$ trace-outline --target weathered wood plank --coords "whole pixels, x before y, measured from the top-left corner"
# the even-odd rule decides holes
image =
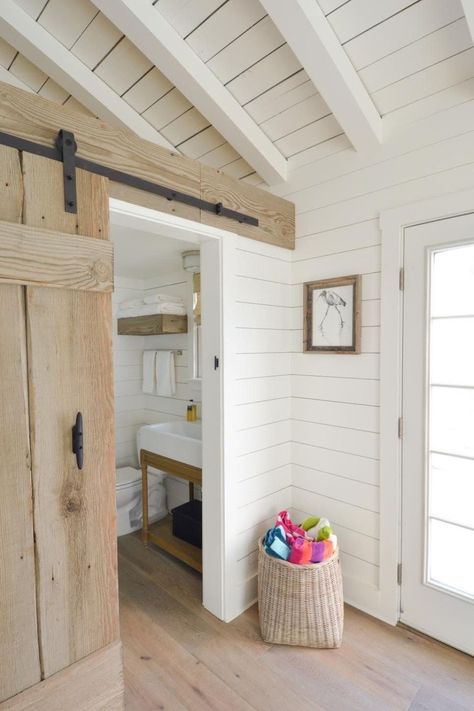
[[[104,241],[89,237],[68,235],[64,233],[7,222],[0,222],[0,282],[42,286],[59,287],[71,289],[108,292],[113,290],[113,245],[108,241]]]
[[[122,651],[120,642],[116,642],[88,656],[31,688],[0,705],[0,711],[63,711],[68,708],[77,711],[123,711]]]
[[[158,314],[123,318],[118,318],[118,335],[137,335],[139,336],[167,334],[188,333],[187,315]]]
[[[259,222],[258,227],[244,224],[238,224],[224,217],[201,211],[201,222],[210,225],[235,232],[246,237],[293,250],[295,246],[295,213],[293,204],[281,200],[268,192],[234,179],[213,168],[203,165],[201,172],[201,198],[213,202],[221,202],[227,207],[258,218]]]
[[[116,568],[114,432],[110,294],[34,287],[27,287],[27,315],[31,440],[33,464],[34,512],[37,552],[37,590],[41,657],[44,677],[48,677],[119,638]],[[23,162],[25,194],[23,222],[34,228],[46,226],[73,234],[80,233],[107,239],[108,206],[106,185],[99,189],[97,183],[105,180],[84,173],[78,181],[78,200],[89,207],[75,215],[63,213],[62,164],[24,153]],[[79,472],[71,447],[71,429],[78,411],[82,412],[84,420],[84,468]]]
[[[40,680],[40,671],[36,613],[31,471],[28,411],[24,289],[20,286],[0,285],[0,313],[2,321],[2,334],[0,340],[0,596],[0,702]],[[0,218],[14,221],[21,220],[23,193],[19,155],[16,150],[0,147]]]
[[[235,221],[218,217],[206,212],[115,183],[111,187],[111,195],[132,203],[137,203],[209,225],[219,226],[238,234],[292,249],[294,248],[294,206],[286,200],[222,174],[195,161],[139,138],[127,130],[111,127],[105,123],[6,84],[0,82],[0,125],[3,131],[48,146],[54,145],[59,127],[74,132],[78,145],[78,155],[85,158],[191,195],[215,202],[223,202],[226,207],[251,214],[260,220],[260,227],[246,226]]]

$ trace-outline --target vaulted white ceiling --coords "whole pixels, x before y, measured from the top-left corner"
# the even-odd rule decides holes
[[[466,17],[472,21],[472,0],[315,0],[176,0],[1,0],[0,11],[0,79],[128,128],[141,136],[220,169],[230,175],[254,184],[283,182],[291,169],[353,146],[358,151],[368,151],[399,126],[447,106],[474,98],[474,48]]]

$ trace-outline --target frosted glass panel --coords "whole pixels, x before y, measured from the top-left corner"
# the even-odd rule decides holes
[[[474,244],[470,244],[438,251],[434,253],[432,267],[432,285],[431,316],[474,315]]]
[[[430,415],[430,449],[457,455],[474,457],[474,389],[469,389],[431,386]]]
[[[468,595],[474,596],[474,565],[472,564],[474,547],[474,531],[439,521],[431,519],[429,533],[429,557],[428,580],[434,583],[439,584]]]
[[[452,385],[469,385],[474,386],[474,318],[449,318],[445,319],[434,319],[431,323],[431,382]]]
[[[429,511],[430,515],[435,517],[474,528],[474,461],[445,455],[432,454],[430,464],[430,483],[429,487],[430,501]],[[474,565],[474,550],[473,552],[473,567]]]

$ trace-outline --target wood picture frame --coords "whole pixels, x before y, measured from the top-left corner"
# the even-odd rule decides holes
[[[304,283],[304,320],[303,351],[307,353],[333,353],[360,354],[360,346],[361,275],[350,275],[340,277],[308,282]]]

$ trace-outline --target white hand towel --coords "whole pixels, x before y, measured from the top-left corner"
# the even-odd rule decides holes
[[[138,307],[144,304],[143,299],[139,298],[135,299],[125,300],[119,304],[119,309],[124,309]]]
[[[143,353],[143,380],[142,389],[144,393],[153,394],[155,387],[155,369],[156,351],[147,351],[146,349]]]
[[[174,355],[173,351],[156,351],[156,373],[157,395],[167,397],[173,396],[176,392],[175,371]]]
[[[143,300],[146,304],[162,303],[160,302],[169,303],[173,303],[184,304],[183,298],[179,296],[170,295],[162,293],[155,293],[157,294],[146,295]]]

